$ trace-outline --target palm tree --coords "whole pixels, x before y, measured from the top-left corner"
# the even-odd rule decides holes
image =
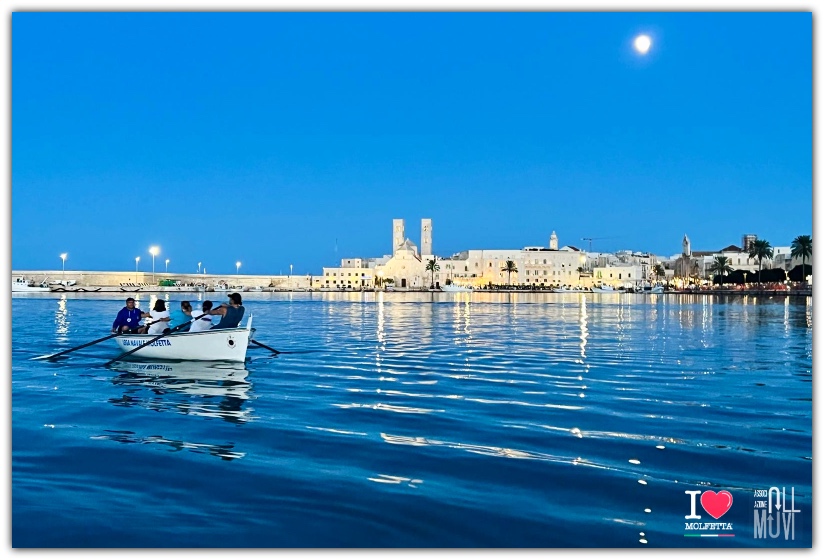
[[[434,272],[439,271],[441,267],[437,264],[436,259],[432,259],[427,262],[426,269],[427,271],[431,271],[431,288],[434,288]]]
[[[504,267],[501,270],[508,273],[508,285],[512,284],[511,283],[511,272],[519,272],[514,261],[507,260]]]
[[[812,240],[810,235],[799,235],[792,241],[791,248],[791,256],[794,258],[802,257],[802,279],[807,277],[805,269],[806,265],[806,258],[812,257]]]
[[[749,255],[750,258],[757,258],[759,262],[759,285],[761,282],[761,270],[763,258],[772,259],[773,255],[773,249],[768,241],[759,239],[756,239],[752,244],[750,248]]]
[[[729,262],[731,262],[729,258],[722,256],[716,256],[711,264],[709,268],[709,272],[716,274],[720,276],[723,283],[723,276],[728,275],[733,269]]]
[[[657,280],[661,277],[666,275],[665,269],[664,268],[662,264],[659,263],[654,266],[653,271]]]

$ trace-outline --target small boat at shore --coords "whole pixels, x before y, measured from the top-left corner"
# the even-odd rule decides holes
[[[649,294],[664,294],[664,286],[654,286],[652,287],[645,287],[638,291],[638,293]]]
[[[551,290],[554,293],[588,293],[588,290],[581,288],[577,288],[561,287],[559,288],[555,288]]]
[[[24,277],[22,278],[16,278],[12,283],[12,292],[17,293],[23,292],[29,293],[50,292],[50,286],[44,282],[43,282],[38,285],[35,284],[33,280],[29,280]]]
[[[239,293],[244,291],[244,286],[240,285],[229,285],[224,282],[217,282],[213,287],[213,292],[237,292]]]
[[[252,336],[252,316],[250,316],[245,327],[209,330],[195,333],[184,332],[170,334],[161,338],[133,353],[130,357],[141,359],[212,361],[245,362],[249,342]],[[128,352],[158,337],[158,335],[123,334],[113,338],[122,352]]]
[[[593,287],[592,290],[593,293],[624,293],[624,289],[619,289],[617,290],[611,286],[603,285],[599,287]]]
[[[441,287],[442,292],[471,292],[473,291],[471,287],[460,286],[455,284],[449,284]]]

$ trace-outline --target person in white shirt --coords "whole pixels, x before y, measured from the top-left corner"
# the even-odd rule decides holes
[[[190,328],[188,332],[192,333],[205,331],[210,329],[212,325],[212,320],[209,312],[212,308],[212,302],[209,300],[205,300],[202,305],[202,311],[200,312],[193,310],[192,315],[193,319]],[[196,318],[203,315],[200,319]]]
[[[150,320],[145,321],[150,324],[147,333],[150,335],[161,335],[168,327],[170,319],[170,315],[165,305],[165,301],[162,299],[158,299],[149,314]]]

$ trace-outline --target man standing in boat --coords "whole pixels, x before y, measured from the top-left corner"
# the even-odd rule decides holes
[[[245,310],[242,304],[242,299],[240,293],[233,293],[229,295],[229,305],[223,304],[208,312],[212,315],[221,315],[220,322],[216,325],[212,326],[211,330],[234,328],[238,327],[243,317]]]
[[[139,323],[142,318],[149,317],[150,315],[141,311],[139,308],[136,308],[134,298],[130,297],[126,299],[126,306],[119,311],[112,327],[112,333],[122,333],[137,334],[140,326]]]

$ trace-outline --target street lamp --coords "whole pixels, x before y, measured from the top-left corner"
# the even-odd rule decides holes
[[[138,255],[135,259],[136,265],[136,274],[138,271],[138,265],[140,258]]]
[[[64,253],[59,256],[62,260],[62,275],[64,283],[65,283],[65,261],[67,257],[67,253]]]
[[[151,253],[152,257],[152,283],[156,282],[155,281],[155,274],[154,261],[155,257],[159,252],[159,248],[155,246],[151,247],[150,246],[149,252]]]
[[[166,267],[166,273],[168,273],[168,265],[170,261],[170,259],[166,259],[165,261]]]
[[[239,269],[241,265],[241,263],[242,262],[238,261],[236,263],[236,274],[239,274]]]

